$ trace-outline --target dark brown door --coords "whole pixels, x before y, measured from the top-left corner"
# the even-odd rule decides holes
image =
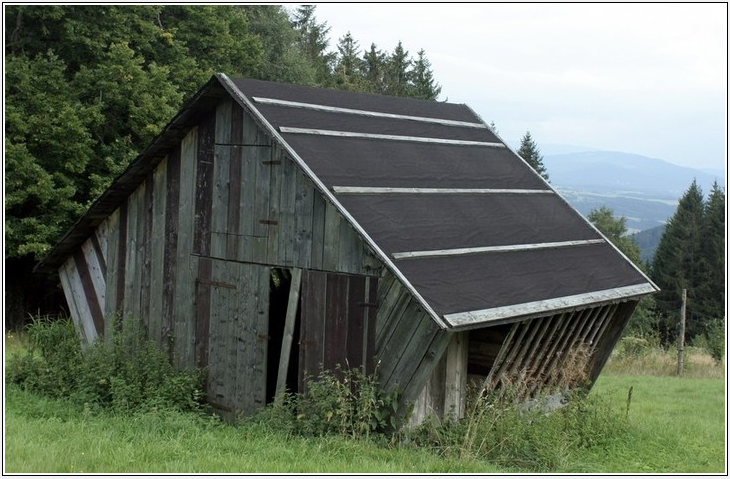
[[[367,374],[373,373],[374,367],[373,359],[375,330],[377,287],[377,278],[373,277],[304,270],[302,278],[301,303],[300,355],[299,389],[303,391],[303,383],[305,378],[318,375],[322,370],[335,371],[338,364],[344,369],[351,368],[360,368]]]

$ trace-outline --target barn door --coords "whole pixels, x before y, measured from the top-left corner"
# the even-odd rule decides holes
[[[208,367],[207,396],[210,403],[220,414],[234,418],[241,413],[251,415],[266,404],[266,394],[270,269],[262,266],[207,259],[200,260],[211,263],[208,268],[202,268],[197,280],[197,310],[196,343],[199,365]]]
[[[303,391],[305,378],[318,375],[322,369],[334,372],[338,364],[343,368],[360,368],[367,374],[371,374],[374,369],[373,357],[374,347],[377,288],[377,278],[371,277],[304,270],[302,276],[300,346],[299,390]]]

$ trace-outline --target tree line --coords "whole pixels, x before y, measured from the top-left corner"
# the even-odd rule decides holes
[[[639,248],[632,238],[627,235],[626,220],[622,217],[614,217],[613,211],[605,206],[590,212],[588,219],[620,250],[644,271],[661,290],[658,294],[642,299],[628,326],[626,334],[655,338],[664,346],[676,344],[682,303],[682,289],[687,291],[685,337],[688,342],[698,344],[709,344],[716,359],[721,359],[724,348],[725,324],[726,320],[725,255],[726,251],[725,190],[715,182],[706,199],[694,180],[679,201],[674,215],[668,220],[653,258],[647,262],[642,262]]]
[[[441,91],[423,48],[413,57],[400,41],[390,53],[373,45],[363,50],[349,32],[336,44],[336,51],[331,51],[328,25],[316,19],[316,6],[304,5],[290,11],[279,5],[7,5],[5,11],[5,275],[15,280],[6,284],[6,324],[25,320],[25,311],[34,310],[45,297],[53,304],[53,277],[44,282],[30,275],[33,267],[106,188],[155,137],[189,98],[216,72],[265,80],[435,100]]]

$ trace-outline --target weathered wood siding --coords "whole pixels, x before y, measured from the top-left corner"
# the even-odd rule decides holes
[[[208,388],[211,399],[223,411],[252,412],[266,401],[266,354],[270,266],[371,276],[376,281],[383,267],[334,206],[315,190],[313,183],[240,106],[231,101],[222,101],[213,113],[201,118],[177,146],[171,148],[153,171],[59,270],[71,313],[84,342],[112,337],[118,319],[140,318],[148,335],[167,351],[179,367],[207,366],[210,372]]]
[[[425,313],[407,289],[387,269],[380,280],[378,290],[378,309],[375,344],[376,365],[381,386],[386,390],[399,390],[402,394],[402,406],[414,403],[422,392],[423,386],[439,362],[451,339],[449,332],[440,329],[427,313]],[[405,406],[400,413],[405,413]]]

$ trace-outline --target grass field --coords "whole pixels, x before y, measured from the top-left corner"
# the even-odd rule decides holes
[[[5,408],[5,473],[330,473],[501,473],[530,471],[510,470],[474,458],[445,457],[406,445],[393,446],[333,437],[314,439],[291,437],[258,425],[234,427],[197,415],[158,411],[122,416],[90,411],[63,400],[50,400],[6,385],[4,390]],[[603,397],[629,417],[629,428],[600,447],[565,451],[566,456],[559,469],[548,471],[558,473],[726,473],[726,386],[722,367],[712,365],[696,368],[690,377],[658,376],[650,367],[647,374],[621,372],[624,368],[617,359],[599,379],[591,394]],[[6,354],[17,350],[16,338],[6,338]],[[698,365],[701,355],[695,355],[693,364]]]

